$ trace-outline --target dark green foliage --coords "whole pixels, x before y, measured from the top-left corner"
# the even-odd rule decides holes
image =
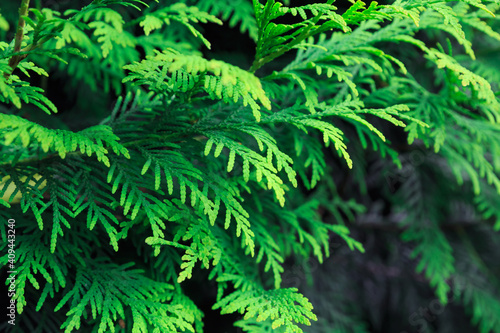
[[[422,332],[471,332],[443,316],[442,325],[418,324],[399,318],[383,324],[374,312],[382,306],[406,319],[430,296],[401,297],[415,289],[401,271],[428,283],[441,307],[451,303],[467,313],[473,326],[481,333],[500,332],[499,234],[500,226],[500,178],[499,27],[496,17],[500,2],[491,0],[435,1],[416,0],[373,2],[245,0],[156,1],[122,0],[67,1],[57,6],[50,1],[26,1],[2,3],[0,14],[0,208],[3,270],[9,265],[8,219],[16,220],[17,325],[1,324],[13,332],[213,332],[213,326],[204,329],[203,297],[192,290],[194,284],[210,297],[210,307],[231,320],[232,329],[247,332],[399,332],[412,329]],[[207,55],[206,50],[219,43],[236,44],[246,40],[255,44],[253,60],[248,70]],[[396,305],[377,303],[377,296],[361,305],[371,292],[363,277],[374,273],[378,284],[402,285],[394,295]],[[242,40],[210,40],[209,29],[238,28]],[[395,270],[359,267],[364,257],[400,266]],[[395,229],[375,237],[363,228]],[[330,263],[342,255],[348,262]],[[390,256],[379,253],[388,245]],[[293,280],[317,282],[309,286]]]

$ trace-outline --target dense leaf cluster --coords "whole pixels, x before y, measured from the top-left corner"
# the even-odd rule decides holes
[[[351,234],[346,224],[370,209],[369,188],[376,182],[380,197],[390,203],[402,240],[412,245],[411,257],[419,260],[415,272],[422,273],[442,305],[454,298],[467,308],[480,333],[500,332],[500,286],[498,279],[500,212],[500,121],[498,47],[500,40],[495,14],[500,8],[499,0],[426,1],[422,0],[319,2],[300,3],[273,0],[201,1],[94,0],[82,6],[81,1],[68,1],[56,8],[51,1],[23,1],[0,9],[0,220],[15,219],[18,323],[11,331],[50,332],[203,332],[203,313],[189,289],[190,278],[214,290],[213,308],[223,314],[239,314],[235,326],[246,332],[307,332],[327,326],[329,332],[369,332],[358,309],[351,310],[348,293],[333,300],[332,311],[317,315],[310,300],[286,279],[287,262],[324,261],[331,256],[332,241],[339,238],[352,251],[365,252],[365,246]],[[215,42],[203,33],[206,26],[238,27],[242,37],[255,42],[255,53],[247,68],[208,56],[206,52]],[[460,211],[466,211],[489,241],[481,247],[462,229]],[[1,265],[5,268],[10,263],[7,249],[15,247],[2,221]],[[424,151],[425,164],[411,161],[411,152]],[[355,289],[337,273],[333,283]],[[443,229],[450,225],[459,230],[451,237]],[[496,251],[494,259],[485,254]]]

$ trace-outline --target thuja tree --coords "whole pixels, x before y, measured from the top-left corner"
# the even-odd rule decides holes
[[[0,16],[0,209],[3,282],[15,269],[15,327],[2,318],[2,328],[17,332],[375,332],[399,332],[405,329],[420,332],[500,332],[499,234],[500,224],[500,112],[498,94],[500,36],[495,18],[500,2],[474,0],[448,1],[400,0],[383,2],[242,0],[156,1],[123,0],[65,1],[2,1]],[[364,305],[361,296],[371,275],[398,276],[406,263],[412,270],[409,275],[429,286],[435,296],[420,296],[402,283],[398,299]],[[449,309],[472,323],[439,325],[417,310],[423,306],[443,307],[453,302]],[[402,267],[352,271],[348,268],[373,257],[404,258]],[[315,294],[296,279],[319,280],[319,294],[336,291],[331,298]],[[325,270],[316,265],[341,252],[348,262],[334,262]],[[362,229],[365,225],[381,229],[375,245]],[[376,320],[376,308],[393,306],[393,313]],[[221,315],[218,325],[207,327],[207,317]],[[399,326],[382,326],[381,321],[397,322]]]

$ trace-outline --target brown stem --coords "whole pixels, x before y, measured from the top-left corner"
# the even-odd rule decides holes
[[[16,33],[15,38],[14,53],[18,53],[21,52],[21,48],[24,35],[25,19],[24,21],[23,17],[28,15],[29,6],[30,0],[23,0],[19,9],[19,19]],[[12,73],[21,61],[27,56],[25,55],[16,55],[11,57],[9,61],[9,65],[12,69]],[[10,74],[5,75],[8,77]]]

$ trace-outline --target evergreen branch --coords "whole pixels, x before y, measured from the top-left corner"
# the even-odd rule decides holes
[[[443,304],[452,290],[464,303],[481,332],[498,331],[500,306],[496,270],[500,222],[500,112],[499,93],[500,71],[492,50],[499,48],[498,22],[490,17],[500,9],[498,1],[396,0],[383,5],[357,0],[336,9],[331,0],[287,7],[291,0],[230,0],[162,1],[141,13],[132,10],[148,4],[146,0],[88,0],[84,7],[60,13],[35,0],[35,10],[23,0],[18,14],[1,11],[0,38],[10,35],[5,24],[20,15],[13,42],[0,41],[0,160],[0,219],[10,223],[0,225],[0,264],[19,267],[16,297],[20,313],[15,331],[141,332],[203,332],[202,313],[195,305],[206,294],[215,294],[214,307],[224,313],[240,313],[244,319],[233,323],[247,333],[277,330],[296,333],[314,320],[321,321],[316,330],[369,331],[362,318],[374,318],[374,306],[352,307],[365,293],[363,272],[377,275],[377,279],[411,276],[413,281],[427,281]],[[256,41],[256,54],[248,72],[231,63],[246,63],[248,54],[234,50],[229,64],[217,47],[209,53],[202,52],[208,36],[196,26],[201,22],[237,26]],[[60,82],[75,84],[56,97],[59,104],[72,106],[60,117],[48,116],[58,111],[42,89],[31,85],[33,73],[44,76],[40,87],[58,88]],[[298,267],[304,280],[319,282],[322,291],[310,300],[290,287]],[[366,259],[336,261],[334,274],[325,266],[312,272],[312,262],[329,264],[328,257],[345,258],[363,251]],[[381,249],[378,235],[363,236],[372,228],[384,231],[384,244],[394,244],[398,251]],[[373,265],[388,254],[404,266]],[[253,74],[268,64],[277,71],[261,79]],[[18,258],[12,260],[14,224],[17,219]],[[123,265],[122,257],[137,261],[145,271],[131,269],[133,263]],[[328,307],[320,304],[329,289],[341,297],[330,297]],[[331,236],[346,243],[346,249],[332,248]],[[441,328],[461,333],[443,317]],[[298,48],[296,58],[288,62],[283,55]],[[232,48],[233,35],[224,31],[225,42]],[[140,85],[145,94],[131,92],[131,85]],[[181,292],[195,286],[204,292],[190,291],[191,298]],[[353,235],[347,226],[349,221],[358,221]],[[412,258],[418,258],[416,273],[404,273],[415,265]],[[206,269],[210,283],[197,283],[206,276],[199,269]],[[51,72],[63,81],[47,77]],[[121,94],[112,110],[109,105]],[[458,230],[462,242],[452,235]],[[34,62],[21,61],[28,55]]]
[[[256,290],[243,291],[238,290],[227,296],[214,305],[214,309],[221,308],[221,313],[245,312],[244,320],[256,317],[257,321],[272,320],[272,328],[275,329],[279,327],[284,326],[286,333],[302,333],[302,331],[295,322],[305,325],[310,326],[311,324],[310,320],[317,320],[316,316],[312,313],[312,306],[307,298],[297,292],[297,288],[291,288],[266,291]]]
[[[299,45],[305,40],[312,36],[325,31],[320,27],[316,27],[317,23],[322,19],[324,12],[320,12],[314,16],[305,28],[300,28],[296,33],[295,31],[293,40],[289,43],[281,46],[276,50],[262,58],[256,58],[249,70],[249,72],[254,73],[265,64],[284,54],[298,45]],[[274,0],[271,0],[266,3],[265,10],[266,14],[272,17],[280,10],[280,6],[275,6]],[[262,35],[259,34],[258,47],[264,42]],[[254,4],[254,8],[258,8],[260,5],[259,0],[253,0]],[[326,4],[331,5],[335,0],[328,0]],[[268,18],[258,18],[258,22]],[[265,29],[261,21],[261,31]],[[304,16],[303,9],[301,15]],[[267,11],[271,9],[271,13]],[[256,16],[260,14],[256,12]]]

